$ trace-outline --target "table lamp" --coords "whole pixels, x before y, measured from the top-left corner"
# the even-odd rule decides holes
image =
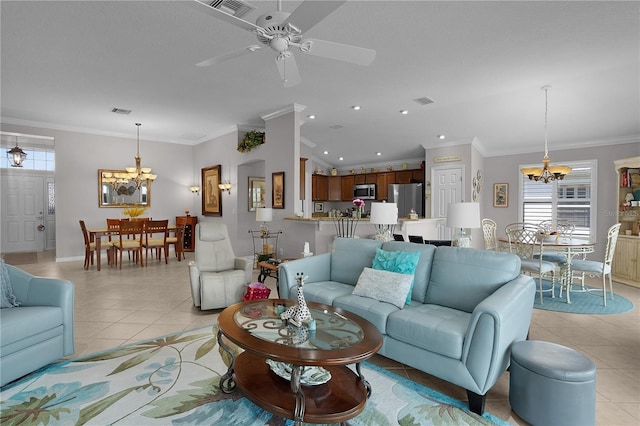
[[[459,203],[449,203],[447,211],[447,227],[456,228],[456,231],[452,239],[452,245],[460,247],[471,247],[471,235],[466,230],[470,228],[480,228],[480,211],[478,203],[467,203],[461,202]]]
[[[376,234],[374,239],[386,242],[392,240],[393,227],[397,224],[398,218],[398,211],[396,203],[376,202],[372,202],[371,207],[370,222],[376,226]]]
[[[266,222],[269,222],[273,220],[273,208],[261,207],[256,209],[256,221],[263,223],[260,226],[260,232],[262,236],[268,235],[269,231],[268,226],[267,228]]]

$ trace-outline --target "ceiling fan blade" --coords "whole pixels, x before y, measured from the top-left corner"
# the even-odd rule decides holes
[[[291,87],[297,85],[301,83],[301,79],[297,65],[293,53],[288,51],[277,56],[275,60],[281,79],[283,83],[284,87]]]
[[[290,15],[283,23],[283,26],[290,22],[303,33],[310,29],[336,9],[346,2],[346,0],[334,1],[303,1]]]
[[[244,48],[240,49],[217,56],[201,62],[197,63],[196,66],[201,67],[206,67],[224,62],[228,60],[248,54],[252,53],[261,49],[261,46],[257,45],[252,45]]]
[[[360,65],[367,66],[371,64],[375,58],[376,54],[375,50],[349,45],[322,40],[308,39],[300,43],[300,49],[303,53],[343,61]]]
[[[223,11],[210,6],[197,0],[193,0],[186,3],[187,4],[199,11],[222,20],[236,26],[248,31],[253,32],[260,31],[260,30],[264,31],[262,28],[252,23],[236,17],[227,13]]]

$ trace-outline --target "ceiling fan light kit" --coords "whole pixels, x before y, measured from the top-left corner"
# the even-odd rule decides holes
[[[344,3],[346,1],[304,1],[291,13],[281,11],[281,1],[278,1],[278,10],[266,13],[257,18],[255,25],[229,13],[224,8],[216,6],[217,1],[205,2],[194,0],[200,9],[206,13],[255,34],[262,45],[268,46],[277,53],[275,60],[284,87],[291,87],[301,83],[301,77],[291,47],[297,47],[301,53],[367,66],[372,63],[376,54],[375,50],[322,40],[310,39],[303,40],[303,33],[311,28]],[[260,50],[260,46],[253,45],[200,62],[196,65],[202,67],[214,65],[234,58]]]

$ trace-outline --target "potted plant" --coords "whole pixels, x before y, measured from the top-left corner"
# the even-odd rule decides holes
[[[248,152],[265,142],[265,132],[256,131],[252,130],[245,133],[240,144],[238,146],[237,150],[240,152]]]

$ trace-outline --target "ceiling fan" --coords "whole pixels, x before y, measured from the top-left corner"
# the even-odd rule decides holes
[[[195,65],[202,67],[214,65],[247,54],[260,50],[265,45],[277,52],[275,61],[284,86],[289,87],[299,84],[301,80],[296,61],[291,48],[296,46],[302,53],[367,66],[371,64],[375,58],[376,54],[375,50],[355,46],[315,39],[303,39],[303,34],[347,1],[304,1],[291,13],[281,11],[281,0],[277,2],[278,10],[266,13],[258,17],[255,24],[249,22],[213,6],[216,2],[194,0],[191,4],[203,12],[255,34],[260,44],[253,45],[205,60]]]

